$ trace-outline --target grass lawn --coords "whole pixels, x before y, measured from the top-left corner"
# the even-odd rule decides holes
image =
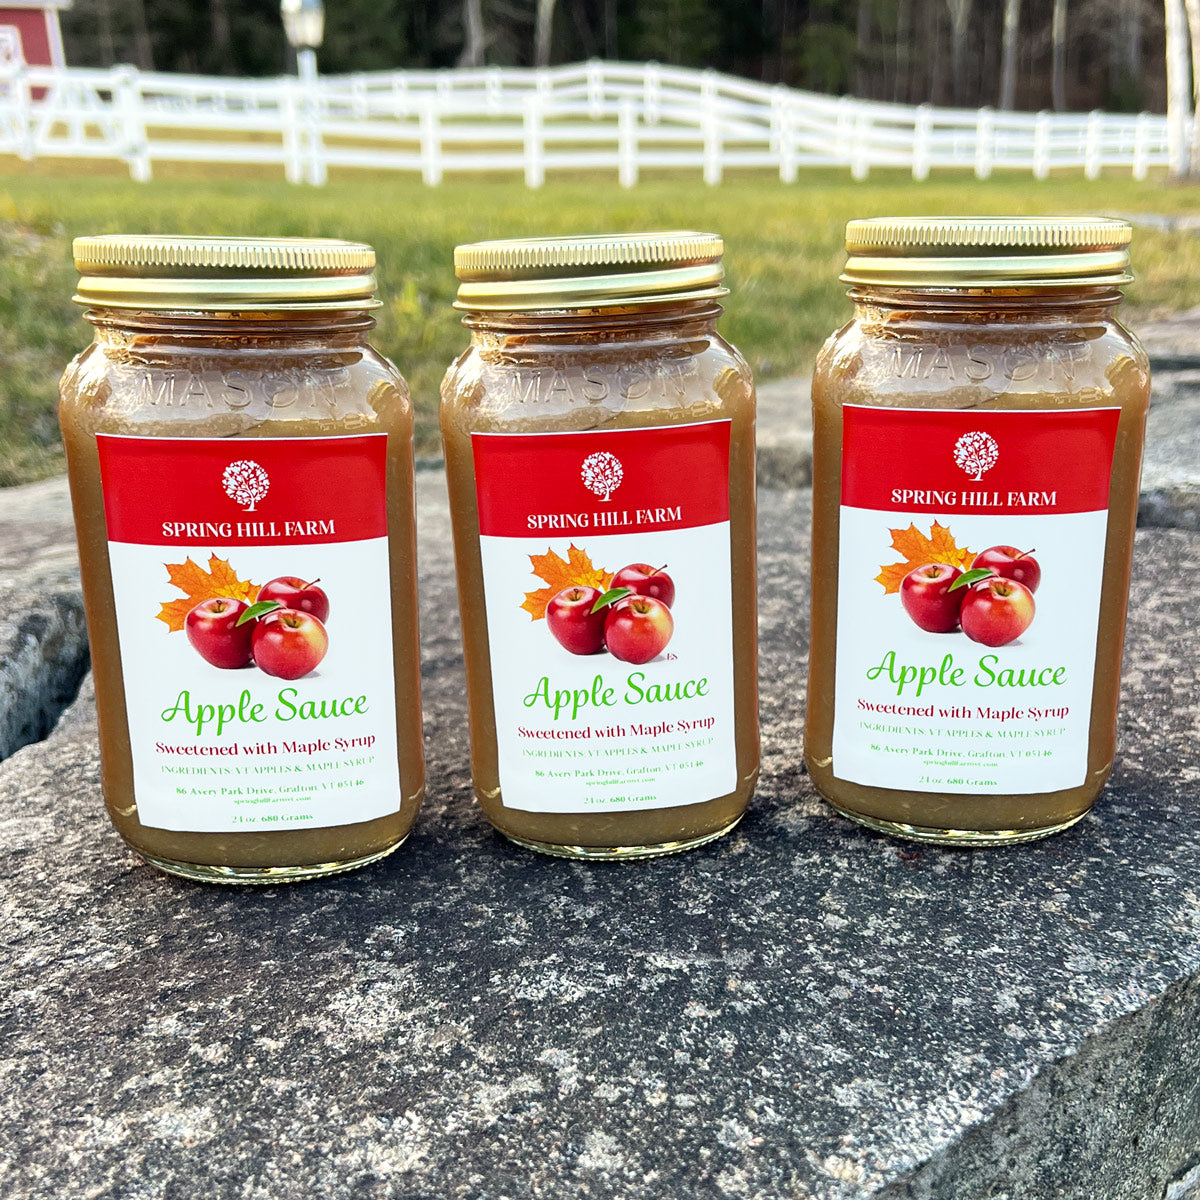
[[[432,189],[407,176],[341,176],[320,190],[249,175],[222,181],[194,170],[138,185],[106,166],[91,173],[67,164],[30,169],[0,160],[0,486],[28,481],[63,469],[53,410],[58,375],[66,361],[88,341],[88,329],[69,300],[75,283],[69,244],[74,235],[107,232],[338,236],[370,242],[379,253],[380,313],[376,341],[408,377],[417,402],[419,450],[435,449],[437,386],[445,367],[467,341],[451,302],[455,291],[450,253],[457,242],[494,237],[592,231],[682,228],[720,231],[726,239],[730,295],[722,331],[744,351],[760,378],[807,372],[820,341],[849,315],[839,276],[844,223],[850,216],[913,213],[1200,213],[1200,189],[1115,176],[1090,183],[1073,173],[1038,182],[1027,176],[1001,175],[983,183],[967,175],[938,175],[921,184],[900,173],[875,173],[867,183],[853,183],[843,171],[812,171],[790,186],[761,173],[734,176],[712,189],[691,174],[651,178],[625,191],[609,176],[553,178],[536,192],[511,177],[453,180]],[[1200,236],[1138,230],[1133,248],[1136,273],[1125,312],[1130,323],[1200,302]]]

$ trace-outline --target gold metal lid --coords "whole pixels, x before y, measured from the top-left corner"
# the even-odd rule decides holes
[[[719,235],[686,231],[627,234],[585,235],[572,237],[498,240],[462,245],[455,249],[454,266],[460,283],[455,308],[476,311],[517,311],[597,308],[722,297],[729,292],[723,285],[723,241]]]
[[[1131,226],[1125,221],[1102,217],[977,217],[892,217],[849,221],[846,231],[847,264],[841,279],[846,283],[918,288],[1043,287],[1114,285],[1129,283]]]
[[[375,307],[374,249],[364,244],[328,239],[280,238],[182,237],[143,235],[107,235],[74,239],[74,263],[81,276],[74,301],[85,306],[147,310],[260,311],[357,310]]]

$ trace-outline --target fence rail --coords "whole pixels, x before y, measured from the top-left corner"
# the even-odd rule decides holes
[[[133,179],[149,180],[155,162],[279,164],[290,181],[323,184],[331,167],[417,171],[428,185],[439,184],[447,172],[517,170],[535,188],[554,170],[612,170],[624,186],[633,186],[644,169],[698,168],[707,184],[718,184],[728,168],[772,169],[790,183],[805,166],[845,166],[860,180],[874,167],[903,167],[920,180],[938,168],[972,169],[981,179],[1000,169],[1029,171],[1039,179],[1060,168],[1080,169],[1093,179],[1106,167],[1128,168],[1136,179],[1169,160],[1174,140],[1163,115],[1025,113],[899,105],[820,95],[699,70],[595,61],[556,68],[382,72],[318,78],[231,79],[144,73],[127,66],[106,70],[23,67],[0,75],[0,152],[29,160],[44,157],[116,159],[127,163]]]

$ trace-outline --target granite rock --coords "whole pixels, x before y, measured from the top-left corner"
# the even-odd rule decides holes
[[[759,486],[766,488],[795,488],[809,486],[812,480],[812,435],[811,380],[805,377],[769,381],[758,385],[757,392],[756,467]]]
[[[576,864],[532,856],[492,834],[470,799],[462,680],[443,479],[432,472],[418,478],[429,800],[409,843],[384,864],[303,887],[234,890],[186,884],[141,865],[110,828],[98,793],[94,709],[86,688],[49,738],[0,764],[3,1081],[0,1088],[0,1195],[265,1200],[389,1197],[489,1200],[518,1197],[982,1200],[1152,1200],[1181,1195],[1200,1156],[1200,773],[1194,749],[1200,715],[1200,635],[1191,604],[1200,581],[1197,535],[1158,529],[1139,532],[1118,763],[1109,790],[1082,824],[1050,841],[986,854],[909,846],[858,830],[819,802],[799,762],[806,649],[808,493],[769,490],[761,495],[763,784],[745,823],[725,840],[686,855],[644,864]]]
[[[1139,502],[1138,524],[1200,530],[1200,361],[1194,367],[1158,373],[1154,378],[1154,397],[1147,421],[1146,442]]]
[[[89,661],[74,535],[65,478],[0,492],[0,760],[21,746],[44,737],[77,690]]]

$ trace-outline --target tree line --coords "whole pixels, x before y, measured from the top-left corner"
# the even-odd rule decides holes
[[[597,57],[718,69],[767,82],[896,102],[1030,109],[1162,110],[1166,102],[1164,0],[369,0],[326,0],[326,38],[318,54],[325,72],[485,65],[545,65]],[[68,62],[77,65],[135,64],[142,69],[245,76],[275,74],[292,68],[276,0],[77,0],[62,15]]]

